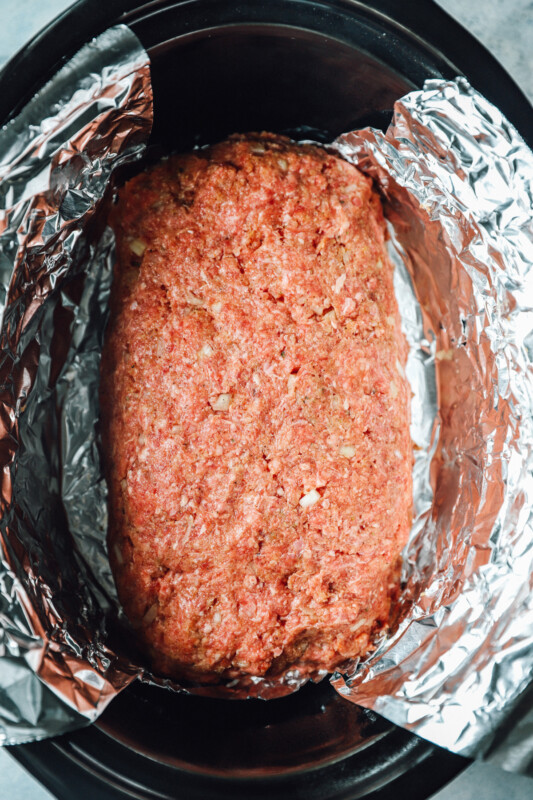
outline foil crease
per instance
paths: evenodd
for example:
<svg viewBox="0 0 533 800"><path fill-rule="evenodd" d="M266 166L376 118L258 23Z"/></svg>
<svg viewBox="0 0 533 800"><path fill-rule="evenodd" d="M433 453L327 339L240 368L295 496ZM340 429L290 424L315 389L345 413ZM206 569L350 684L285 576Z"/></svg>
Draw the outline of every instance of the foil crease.
<svg viewBox="0 0 533 800"><path fill-rule="evenodd" d="M128 27L118 26L105 32L78 52L0 134L0 307L2 318L0 349L0 456L2 475L0 502L0 744L16 744L60 733L90 723L134 674L106 645L105 609L116 604L105 547L105 489L96 465L97 374L103 327L102 310L107 304L111 278L113 239L108 230L99 235L98 210L114 169L141 156L151 129L152 99L148 56ZM94 519L86 519L84 504L88 489L100 497L100 511Z"/></svg>
<svg viewBox="0 0 533 800"><path fill-rule="evenodd" d="M430 472L434 501L419 513L404 556L404 617L395 633L365 661L332 681L342 696L378 712L393 722L459 754L470 756L482 754L533 678L533 249L533 153L498 110L460 78L454 82L428 81L423 90L411 93L396 103L393 122L385 135L372 129L343 135L334 143L337 151L376 179L385 199L385 211L410 273L421 308L427 352L434 363L438 412L433 425L434 450Z"/></svg>

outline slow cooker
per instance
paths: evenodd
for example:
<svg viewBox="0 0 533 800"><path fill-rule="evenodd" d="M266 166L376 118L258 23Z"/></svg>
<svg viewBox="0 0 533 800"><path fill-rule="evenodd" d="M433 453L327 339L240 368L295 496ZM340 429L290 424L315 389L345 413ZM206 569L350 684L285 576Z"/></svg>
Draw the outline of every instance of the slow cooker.
<svg viewBox="0 0 533 800"><path fill-rule="evenodd" d="M0 73L0 122L11 119L57 69L87 41L116 23L129 24L148 52L152 63L155 121L150 146L155 154L215 141L233 132L265 129L327 142L343 131L370 125L385 129L390 121L394 101L429 78L452 78L463 74L514 123L528 143L533 146L533 116L529 102L492 56L431 0L274 0L238 2L223 0L80 0L32 40ZM221 700L180 694L137 682L121 693L93 726L52 740L12 748L13 755L59 798L114 800L121 798L202 798L296 798L332 800L363 798L428 798L469 763L340 698L325 680L287 697L266 702Z"/></svg>

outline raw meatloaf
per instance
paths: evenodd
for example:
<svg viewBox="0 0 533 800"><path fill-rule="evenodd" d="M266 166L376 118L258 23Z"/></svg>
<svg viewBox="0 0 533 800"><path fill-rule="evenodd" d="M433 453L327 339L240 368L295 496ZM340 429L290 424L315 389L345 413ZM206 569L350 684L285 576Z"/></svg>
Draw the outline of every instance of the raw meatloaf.
<svg viewBox="0 0 533 800"><path fill-rule="evenodd" d="M412 450L409 432L410 390L404 374L406 350L393 288L393 269L386 255L383 213L370 181L354 167L320 149L269 134L236 136L212 148L168 159L125 185L112 215L119 250L103 359L101 390L103 448L109 484L110 553L120 599L159 673L200 680L224 677L276 675L291 665L305 675L320 668L330 671L370 650L374 636L386 626L397 586L400 555L410 527Z"/></svg>

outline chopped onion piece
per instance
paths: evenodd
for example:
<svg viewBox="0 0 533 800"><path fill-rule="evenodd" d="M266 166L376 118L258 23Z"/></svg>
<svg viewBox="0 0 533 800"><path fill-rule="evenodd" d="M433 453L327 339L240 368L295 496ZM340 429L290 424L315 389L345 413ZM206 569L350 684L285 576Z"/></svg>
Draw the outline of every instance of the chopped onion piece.
<svg viewBox="0 0 533 800"><path fill-rule="evenodd" d="M320 495L316 489L312 489L303 496L299 501L300 506L303 508L307 508L313 505L320 500Z"/></svg>
<svg viewBox="0 0 533 800"><path fill-rule="evenodd" d="M224 411L228 410L232 402L233 398L231 394L227 393L222 393L216 397L212 402L210 399L209 403L214 411Z"/></svg>
<svg viewBox="0 0 533 800"><path fill-rule="evenodd" d="M117 543L116 542L113 548L113 553L114 551L116 561L118 565L123 565L124 561L121 549Z"/></svg>
<svg viewBox="0 0 533 800"><path fill-rule="evenodd" d="M437 360L442 361L449 360L453 360L453 349L448 349L446 350L440 350L436 352L435 357Z"/></svg>
<svg viewBox="0 0 533 800"><path fill-rule="evenodd" d="M158 609L158 604L154 603L147 611L144 615L142 621L142 625L148 625L152 623L155 619L157 615Z"/></svg>
<svg viewBox="0 0 533 800"><path fill-rule="evenodd" d="M142 257L147 247L147 243L140 239L133 239L129 244L130 249L133 253L139 257Z"/></svg>
<svg viewBox="0 0 533 800"><path fill-rule="evenodd" d="M339 451L340 455L348 459L350 459L354 457L356 453L356 449L354 445L347 444L342 446Z"/></svg>
<svg viewBox="0 0 533 800"><path fill-rule="evenodd" d="M353 299L348 297L345 300L342 307L342 314L346 316L350 315L356 309L356 305Z"/></svg>
<svg viewBox="0 0 533 800"><path fill-rule="evenodd" d="M337 294L341 291L343 287L346 280L346 273L344 273L335 281L334 292Z"/></svg>
<svg viewBox="0 0 533 800"><path fill-rule="evenodd" d="M405 378L405 372L403 366L399 360L400 359L396 359L396 366L397 370L402 378Z"/></svg>
<svg viewBox="0 0 533 800"><path fill-rule="evenodd" d="M201 357L207 357L213 354L214 352L213 348L211 347L209 343L205 343L200 349L198 352L198 356Z"/></svg>
<svg viewBox="0 0 533 800"><path fill-rule="evenodd" d="M326 322L330 324L334 329L337 329L337 323L336 314L334 309L332 309L332 310L326 313L323 317L324 322Z"/></svg>

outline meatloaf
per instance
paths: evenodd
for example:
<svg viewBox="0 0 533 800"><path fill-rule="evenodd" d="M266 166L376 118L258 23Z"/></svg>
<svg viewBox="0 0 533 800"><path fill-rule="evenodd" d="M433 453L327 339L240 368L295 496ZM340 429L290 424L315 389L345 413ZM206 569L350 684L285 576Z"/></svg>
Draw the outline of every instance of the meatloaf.
<svg viewBox="0 0 533 800"><path fill-rule="evenodd" d="M126 183L111 216L117 240L117 262L101 372L102 443L109 488L109 551L121 603L150 655L156 673L204 681L243 676L274 676L291 666L305 675L318 669L331 671L368 652L377 633L385 629L398 585L400 556L410 528L412 451L409 429L410 390L404 372L407 350L393 288L393 270L386 253L384 215L370 180L348 163L317 147L269 134L235 136L217 146L170 158Z"/></svg>

